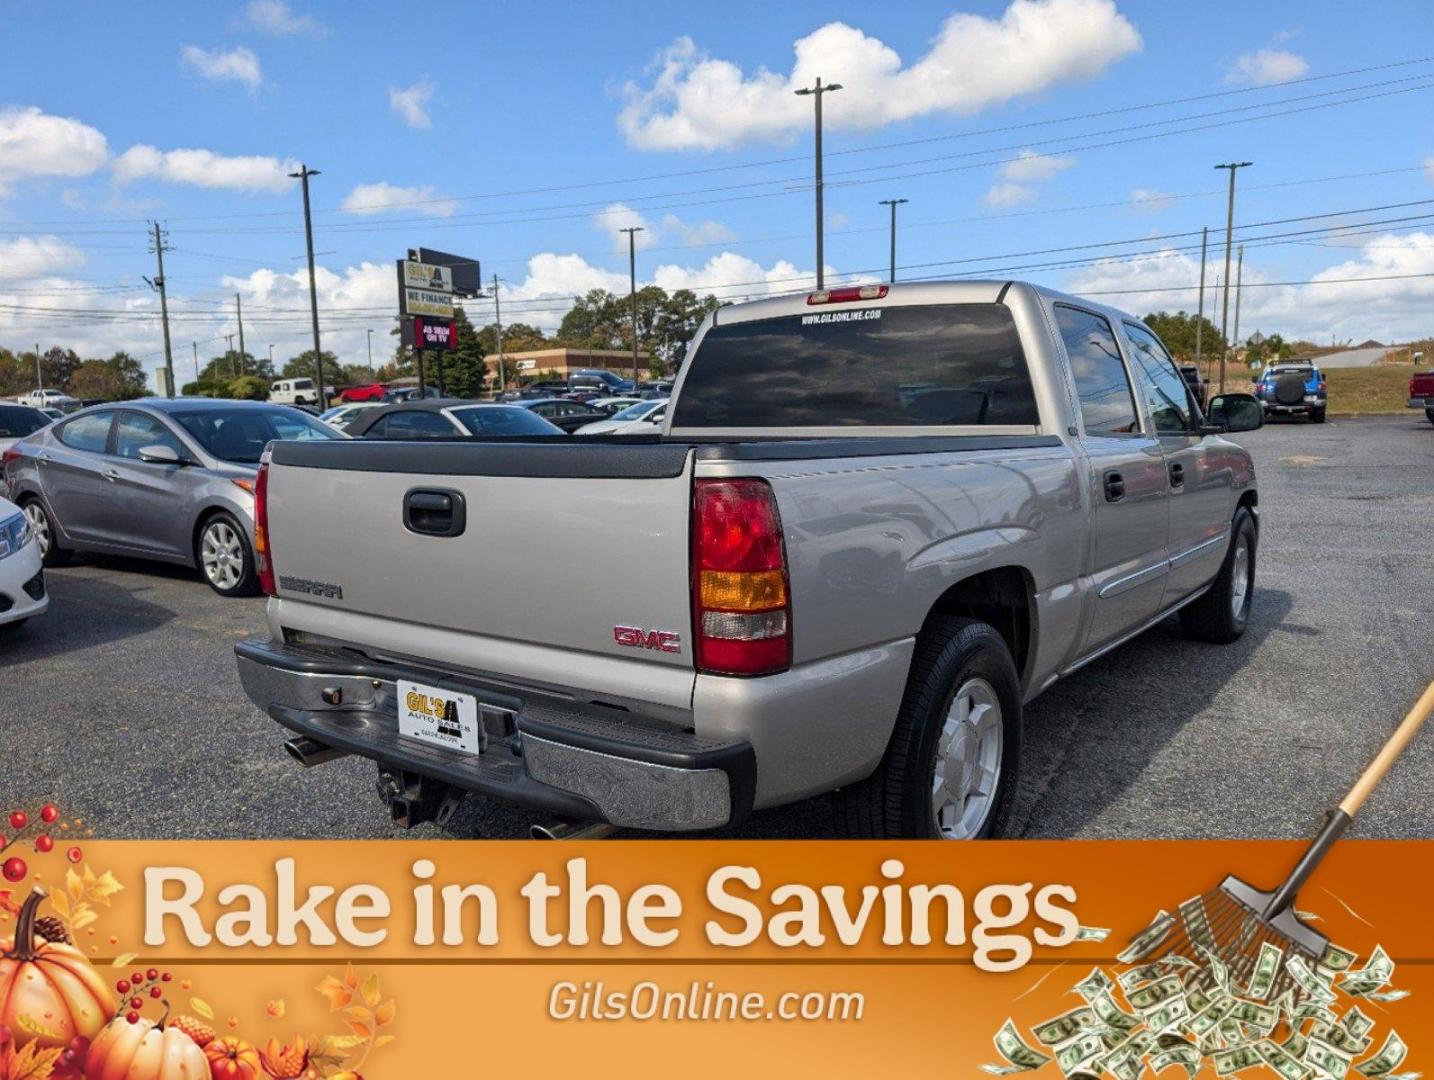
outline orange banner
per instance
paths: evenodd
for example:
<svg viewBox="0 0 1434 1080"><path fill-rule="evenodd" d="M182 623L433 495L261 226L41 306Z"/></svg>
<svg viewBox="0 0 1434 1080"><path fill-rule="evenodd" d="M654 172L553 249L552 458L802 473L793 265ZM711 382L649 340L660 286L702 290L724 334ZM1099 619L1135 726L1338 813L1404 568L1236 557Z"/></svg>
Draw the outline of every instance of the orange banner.
<svg viewBox="0 0 1434 1080"><path fill-rule="evenodd" d="M59 850L29 856L24 879L0 884L0 937L10 937L29 897L37 956L0 960L0 1062L53 1049L57 1076L126 1076L104 1070L148 1037L152 1049L201 1050L222 1078L468 1076L490 1071L577 1069L594 1076L783 1074L795 1067L846 1073L917 1066L971 1076L985 1063L1008 1069L992 1038L1009 1018L1052 1077L1062 1071L1064 1040L1045 1044L1032 1029L1083 1004L1071 987L1100 966L1112 981L1130 968L1115 956L1157 913L1214 888L1228 872L1266 889L1276 885L1302 849L1288 842L757 843L728 842L86 842L73 863ZM1420 916L1434 870L1434 842L1348 841L1336 847L1297 903L1312 928L1358 956L1354 971L1382 948L1394 971L1370 994L1332 1004L1335 1014L1356 1003L1371 1030L1326 1038L1375 1060L1374 1080L1422 1071L1434 988L1434 935ZM1187 1019L1137 1008L1123 983L1109 990L1125 1016L1165 1024L1163 1041L1142 1050L1146 1062L1190 1037ZM1253 1004L1244 1032L1252 1046L1288 1036L1292 1015L1262 1034L1262 1011ZM1408 1045L1397 1066L1377 1072L1388 1030ZM1249 973L1234 973L1231 995L1259 997ZM1337 989L1359 987L1330 970L1320 976ZM1118 1044L1104 1066L1120 1079ZM86 998L86 974L103 985Z"/></svg>

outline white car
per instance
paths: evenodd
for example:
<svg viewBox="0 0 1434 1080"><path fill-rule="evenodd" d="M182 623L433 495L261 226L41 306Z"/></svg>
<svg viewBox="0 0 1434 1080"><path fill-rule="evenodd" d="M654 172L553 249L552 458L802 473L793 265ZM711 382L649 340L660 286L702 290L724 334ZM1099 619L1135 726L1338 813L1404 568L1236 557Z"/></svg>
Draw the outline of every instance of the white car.
<svg viewBox="0 0 1434 1080"><path fill-rule="evenodd" d="M19 506L0 498L0 630L13 629L28 619L45 611L50 603L43 576L40 548L29 522Z"/></svg>
<svg viewBox="0 0 1434 1080"><path fill-rule="evenodd" d="M52 389L38 389L21 396L17 400L18 404L38 408L60 408L64 406L77 404L77 399L58 390Z"/></svg>
<svg viewBox="0 0 1434 1080"><path fill-rule="evenodd" d="M659 430L665 418L667 399L642 400L615 414L609 419L588 424L578 429L574 434L589 435L600 434L604 435L652 433Z"/></svg>
<svg viewBox="0 0 1434 1080"><path fill-rule="evenodd" d="M633 396L617 396L615 397L604 397L591 400L587 402L590 407L602 411L610 416L645 399Z"/></svg>
<svg viewBox="0 0 1434 1080"><path fill-rule="evenodd" d="M318 405L320 397L315 380L306 378L279 379L272 383L268 400L272 404L305 405ZM329 397L333 397L333 388L328 386Z"/></svg>
<svg viewBox="0 0 1434 1080"><path fill-rule="evenodd" d="M320 414L318 418L325 423L341 431L362 412L368 409L383 407L384 402L375 401L347 404L333 407Z"/></svg>

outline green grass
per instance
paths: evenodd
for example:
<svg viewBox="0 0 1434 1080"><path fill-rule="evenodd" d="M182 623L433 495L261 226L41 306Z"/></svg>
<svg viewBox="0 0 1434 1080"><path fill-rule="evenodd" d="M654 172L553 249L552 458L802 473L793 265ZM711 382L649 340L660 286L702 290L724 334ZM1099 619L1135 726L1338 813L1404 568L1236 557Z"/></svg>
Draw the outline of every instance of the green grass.
<svg viewBox="0 0 1434 1080"><path fill-rule="evenodd" d="M1331 414L1358 415L1401 413L1406 411L1409 380L1414 369L1407 365L1377 365L1365 368L1325 369L1328 395L1328 410Z"/></svg>

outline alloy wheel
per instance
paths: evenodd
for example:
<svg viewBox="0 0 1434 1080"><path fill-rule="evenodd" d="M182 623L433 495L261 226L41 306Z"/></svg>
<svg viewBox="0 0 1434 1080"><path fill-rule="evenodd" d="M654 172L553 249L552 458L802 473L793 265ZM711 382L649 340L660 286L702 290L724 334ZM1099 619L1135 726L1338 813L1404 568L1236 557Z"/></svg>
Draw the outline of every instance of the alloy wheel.
<svg viewBox="0 0 1434 1080"><path fill-rule="evenodd" d="M955 693L942 726L935 753L931 794L931 808L937 834L944 839L970 839L980 835L995 807L998 797L1004 739L1004 728L1000 703L995 690L986 680L974 677L965 681Z"/></svg>
<svg viewBox="0 0 1434 1080"><path fill-rule="evenodd" d="M229 591L237 587L243 577L245 553L243 543L237 531L227 521L217 520L206 526L201 541L201 560L203 571L212 585L222 591Z"/></svg>
<svg viewBox="0 0 1434 1080"><path fill-rule="evenodd" d="M24 506L23 512L36 538L42 558L48 555L51 543L48 518L42 506L37 501L31 501Z"/></svg>

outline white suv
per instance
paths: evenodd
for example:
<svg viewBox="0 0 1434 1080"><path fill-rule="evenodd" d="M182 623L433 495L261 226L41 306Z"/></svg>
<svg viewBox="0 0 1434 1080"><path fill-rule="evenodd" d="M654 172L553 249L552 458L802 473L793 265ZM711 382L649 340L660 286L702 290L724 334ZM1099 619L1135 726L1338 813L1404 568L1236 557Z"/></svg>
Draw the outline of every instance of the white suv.
<svg viewBox="0 0 1434 1080"><path fill-rule="evenodd" d="M52 389L37 389L16 399L18 404L25 405L36 408L58 408L63 406L76 404L78 400L58 390Z"/></svg>
<svg viewBox="0 0 1434 1080"><path fill-rule="evenodd" d="M306 378L296 378L278 380L272 384L269 399L270 403L296 405L315 405L319 403L319 394L314 380Z"/></svg>

